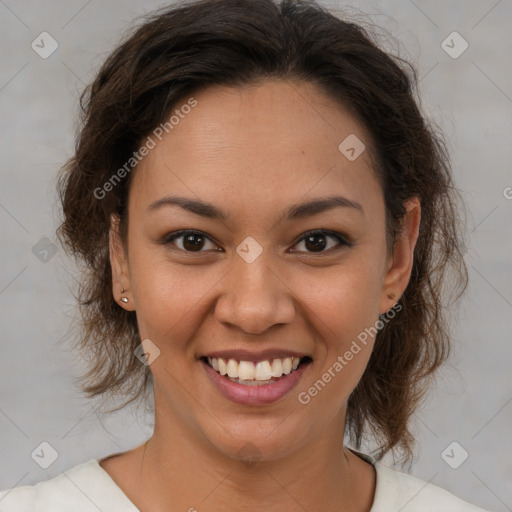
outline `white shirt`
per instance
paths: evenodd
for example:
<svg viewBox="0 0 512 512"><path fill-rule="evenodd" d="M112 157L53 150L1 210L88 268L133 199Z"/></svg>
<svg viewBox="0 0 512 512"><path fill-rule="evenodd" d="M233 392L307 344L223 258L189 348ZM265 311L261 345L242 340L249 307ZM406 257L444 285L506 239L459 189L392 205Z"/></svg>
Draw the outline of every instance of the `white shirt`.
<svg viewBox="0 0 512 512"><path fill-rule="evenodd" d="M140 512L103 468L98 463L103 459L92 459L87 462L77 465L53 478L33 485L23 486L0 492L0 512ZM373 504L369 512L489 512L464 501L443 489L413 476L396 471L376 461L368 455L357 453L363 458L374 465L376 472L376 486Z"/></svg>

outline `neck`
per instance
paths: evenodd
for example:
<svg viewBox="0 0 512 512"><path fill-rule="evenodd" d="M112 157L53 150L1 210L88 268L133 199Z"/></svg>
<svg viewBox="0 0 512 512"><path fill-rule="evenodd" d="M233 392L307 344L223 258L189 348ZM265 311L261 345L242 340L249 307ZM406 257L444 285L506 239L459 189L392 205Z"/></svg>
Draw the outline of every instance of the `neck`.
<svg viewBox="0 0 512 512"><path fill-rule="evenodd" d="M284 457L273 460L258 459L257 448L247 444L244 460L234 458L220 452L207 441L180 427L181 423L170 421L166 415L166 420L157 417L153 436L139 450L139 486L144 491L139 500L140 510L208 510L212 512L231 510L254 512L263 509L270 512L286 510L291 512L309 510L370 511L375 485L375 473L373 467L355 455L343 446L344 417L335 419L311 442Z"/></svg>

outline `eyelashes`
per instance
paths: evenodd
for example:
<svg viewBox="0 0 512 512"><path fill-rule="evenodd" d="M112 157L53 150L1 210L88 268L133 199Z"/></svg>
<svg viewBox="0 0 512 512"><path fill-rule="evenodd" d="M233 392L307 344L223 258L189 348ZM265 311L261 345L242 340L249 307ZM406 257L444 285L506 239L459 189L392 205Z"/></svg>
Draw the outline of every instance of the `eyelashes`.
<svg viewBox="0 0 512 512"><path fill-rule="evenodd" d="M196 239L196 240L192 242L192 246L197 246L197 239L202 239L209 241L213 244L213 240L204 233L200 231L192 230L181 230L174 233L167 235L162 241L163 244L166 245L172 244L176 240L187 237L190 239L193 235ZM177 248L185 252L205 252L203 251L188 251L184 248ZM190 242L190 240L187 241Z"/></svg>
<svg viewBox="0 0 512 512"><path fill-rule="evenodd" d="M346 247L351 247L353 244L346 236L341 233L329 230L316 229L302 234L294 243L293 247L303 242L305 248L307 249L307 244L312 243L314 247L320 248L320 250L293 250L292 252L297 252L309 254L318 254L331 253L336 250ZM205 245L211 244L210 250L217 252L223 252L210 237L203 232L196 230L180 230L167 235L161 240L161 244L166 245L174 245L176 250L190 254L199 254L205 252ZM330 239L336 240L334 247L326 241ZM321 239L320 244L314 242L315 239ZM327 247L323 247L324 241ZM181 243L174 243L181 240Z"/></svg>
<svg viewBox="0 0 512 512"><path fill-rule="evenodd" d="M324 250L318 251L295 251L298 252L306 252L312 254L328 252L332 249L338 249L344 246L352 246L352 243L349 242L345 236L340 233L327 230L315 230L304 233L295 245L304 241L304 243L308 243L317 237L324 239L333 239L337 241L337 244L328 248Z"/></svg>

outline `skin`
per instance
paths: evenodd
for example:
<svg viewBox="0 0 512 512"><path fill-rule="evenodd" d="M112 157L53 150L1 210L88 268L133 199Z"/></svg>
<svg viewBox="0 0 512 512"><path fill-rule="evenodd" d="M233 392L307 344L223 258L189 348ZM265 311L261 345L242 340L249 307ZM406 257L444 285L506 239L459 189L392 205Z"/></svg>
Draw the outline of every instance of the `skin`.
<svg viewBox="0 0 512 512"><path fill-rule="evenodd" d="M119 302L122 288L129 301L119 306L136 313L142 340L149 338L161 352L150 366L155 382L155 431L147 443L102 461L101 465L141 511L176 510L302 511L327 510L370 511L376 482L374 468L343 446L347 399L364 372L373 346L373 339L305 406L296 397L317 381L362 332L395 304L409 282L420 219L420 206L416 197L407 202L403 230L392 251L386 244L384 195L371 165L369 133L343 108L310 83L269 80L237 89L215 86L193 94L198 103L147 155L136 170L130 190L127 246L120 240L115 216L111 228L111 257L114 299ZM254 406L237 404L223 397L210 382L198 357L212 350L245 349L255 352L267 348L290 349L312 356L313 361L296 387L274 404ZM358 202L363 210L340 206L299 220L285 220L284 213L291 205L336 194ZM226 220L208 219L173 205L147 211L149 205L169 194L207 201L226 213ZM167 234L182 229L195 229L207 235L199 252L184 249L185 236L167 244L159 243ZM306 231L326 228L350 238L350 247L329 236L324 249L314 250L303 238ZM356 134L368 149L351 162L338 149L338 145L350 134ZM260 257L248 264L235 250L250 235L263 248ZM257 450L258 462L249 465L238 453L251 444Z"/></svg>

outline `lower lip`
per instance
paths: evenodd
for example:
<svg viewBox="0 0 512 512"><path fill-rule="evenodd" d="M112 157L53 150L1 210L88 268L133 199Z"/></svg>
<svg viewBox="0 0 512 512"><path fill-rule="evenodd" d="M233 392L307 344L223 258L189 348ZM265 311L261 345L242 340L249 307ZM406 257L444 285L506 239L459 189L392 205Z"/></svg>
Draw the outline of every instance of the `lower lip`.
<svg viewBox="0 0 512 512"><path fill-rule="evenodd" d="M310 363L306 363L301 365L294 371L287 375L284 375L273 383L267 384L247 386L232 381L221 375L208 365L205 361L201 360L201 363L205 369L207 375L220 393L228 399L234 402L247 405L258 405L267 404L275 402L284 396L295 387L303 375Z"/></svg>

